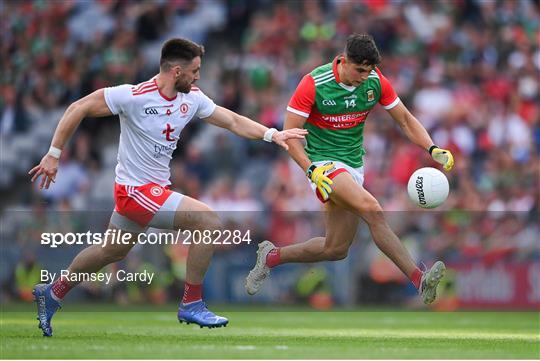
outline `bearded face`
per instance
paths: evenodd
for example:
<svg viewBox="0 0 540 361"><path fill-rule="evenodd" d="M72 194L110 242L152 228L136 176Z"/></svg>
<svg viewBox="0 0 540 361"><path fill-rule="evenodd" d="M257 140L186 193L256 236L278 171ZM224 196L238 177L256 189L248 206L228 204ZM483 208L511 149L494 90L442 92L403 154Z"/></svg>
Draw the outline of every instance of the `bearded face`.
<svg viewBox="0 0 540 361"><path fill-rule="evenodd" d="M176 74L175 85L175 89L179 92L186 94L190 92L192 86L200 77L201 57L195 57L191 62L184 65L179 66L178 70Z"/></svg>
<svg viewBox="0 0 540 361"><path fill-rule="evenodd" d="M175 88L177 92L184 93L186 94L190 92L191 88L191 85L195 82L188 82L190 81L184 78L185 77L180 76L175 82Z"/></svg>

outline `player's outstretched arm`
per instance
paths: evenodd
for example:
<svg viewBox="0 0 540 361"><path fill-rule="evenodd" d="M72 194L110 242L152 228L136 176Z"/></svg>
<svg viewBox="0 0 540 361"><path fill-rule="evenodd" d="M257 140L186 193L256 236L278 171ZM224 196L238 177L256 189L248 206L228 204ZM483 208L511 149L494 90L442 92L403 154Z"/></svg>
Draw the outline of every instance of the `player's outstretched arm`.
<svg viewBox="0 0 540 361"><path fill-rule="evenodd" d="M443 165L444 169L448 171L452 169L454 162L453 156L449 150L442 149L434 145L433 141L424 127L416 117L414 117L401 101L396 106L388 110L393 119L397 122L409 140L428 151L435 161Z"/></svg>
<svg viewBox="0 0 540 361"><path fill-rule="evenodd" d="M304 146L300 140L295 139L288 140L289 149L288 151L290 155L304 171L309 180L315 184L324 200L328 199L333 190L331 186L334 182L324 174L325 172L334 167L333 162L320 166L312 164L304 149ZM286 114L285 119L284 129L302 128L306 122L306 118L293 112L288 111Z"/></svg>
<svg viewBox="0 0 540 361"><path fill-rule="evenodd" d="M48 189L51 182L55 181L60 155L63 148L82 120L86 117L100 117L107 116L112 114L105 101L104 94L104 89L99 89L71 104L67 109L59 122L54 134L49 152L43 157L39 164L30 170L28 174L32 176L31 181L33 182L40 176L42 176L40 185L40 189Z"/></svg>
<svg viewBox="0 0 540 361"><path fill-rule="evenodd" d="M310 166L311 162L308 157L304 149L304 145L301 140L296 139L292 139L287 141L289 147L288 151L290 155L301 168L306 172ZM287 111L285 117L284 125L284 129L288 129L303 128L306 121L306 118L294 113Z"/></svg>
<svg viewBox="0 0 540 361"><path fill-rule="evenodd" d="M290 149L288 148L287 141L291 139L303 139L307 132L307 130L295 128L282 131L278 131L275 129L269 129L263 125L220 106L217 106L214 112L204 120L211 124L227 129L236 134L242 137L250 139L261 139L278 144L286 150Z"/></svg>

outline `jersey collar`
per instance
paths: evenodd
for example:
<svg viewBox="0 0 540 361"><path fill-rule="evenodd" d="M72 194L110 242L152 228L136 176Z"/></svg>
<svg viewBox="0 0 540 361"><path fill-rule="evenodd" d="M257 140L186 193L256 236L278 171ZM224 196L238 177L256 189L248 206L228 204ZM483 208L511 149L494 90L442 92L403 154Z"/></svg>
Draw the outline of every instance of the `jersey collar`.
<svg viewBox="0 0 540 361"><path fill-rule="evenodd" d="M162 98L168 101L172 101L176 99L177 98L177 94L173 97L168 97L160 91L159 86L158 86L156 78L154 77L153 79L154 83L158 88L158 92Z"/></svg>

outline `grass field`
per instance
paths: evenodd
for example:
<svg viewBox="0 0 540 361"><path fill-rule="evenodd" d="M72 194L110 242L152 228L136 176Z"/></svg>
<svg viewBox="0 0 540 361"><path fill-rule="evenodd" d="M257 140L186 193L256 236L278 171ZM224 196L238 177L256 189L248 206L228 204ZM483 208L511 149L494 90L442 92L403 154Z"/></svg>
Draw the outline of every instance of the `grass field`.
<svg viewBox="0 0 540 361"><path fill-rule="evenodd" d="M539 314L534 312L461 312L457 313L366 311L315 312L302 310L276 311L261 308L244 311L223 309L222 314L230 318L230 325L225 328L208 330L192 325L179 325L174 310L157 312L152 308L92 307L93 311L84 312L80 306L72 306L70 310L61 310L53 321L55 333L54 338L44 338L38 329L33 307L26 305L15 309L3 307L1 317L1 358L110 358L114 359L125 358L224 358L263 359L336 358L465 359L540 358L540 325Z"/></svg>

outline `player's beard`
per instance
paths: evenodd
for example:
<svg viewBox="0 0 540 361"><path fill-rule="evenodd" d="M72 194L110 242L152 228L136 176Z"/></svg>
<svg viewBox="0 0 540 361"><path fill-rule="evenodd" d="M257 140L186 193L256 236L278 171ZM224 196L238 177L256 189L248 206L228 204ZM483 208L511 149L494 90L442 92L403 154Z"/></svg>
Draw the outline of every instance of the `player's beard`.
<svg viewBox="0 0 540 361"><path fill-rule="evenodd" d="M175 82L175 89L179 92L186 94L190 92L191 88L191 83L184 82L180 79Z"/></svg>

